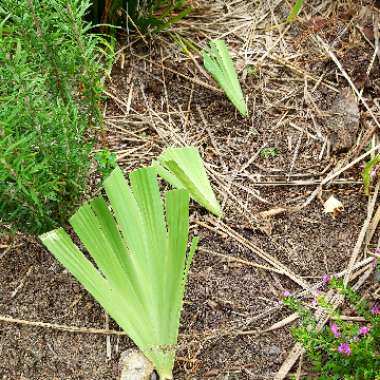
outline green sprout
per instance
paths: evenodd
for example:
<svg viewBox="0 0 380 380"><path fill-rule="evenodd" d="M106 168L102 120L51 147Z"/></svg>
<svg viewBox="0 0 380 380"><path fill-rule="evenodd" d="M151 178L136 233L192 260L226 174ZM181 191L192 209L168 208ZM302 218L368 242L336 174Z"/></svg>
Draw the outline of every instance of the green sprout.
<svg viewBox="0 0 380 380"><path fill-rule="evenodd" d="M369 195L370 187L374 178L377 176L377 172L380 162L380 155L378 154L365 164L362 173L363 182L364 186L364 190L366 195Z"/></svg>
<svg viewBox="0 0 380 380"><path fill-rule="evenodd" d="M226 44L224 40L214 40L209 42L210 48L207 50L203 51L203 55L204 65L206 69L218 83L224 91L226 95L241 114L244 117L248 116L248 111L247 106L238 78L236 70L234 66Z"/></svg>
<svg viewBox="0 0 380 380"><path fill-rule="evenodd" d="M265 148L261 149L260 153L260 157L264 159L272 158L276 157L279 153L277 148L273 147L267 147L269 148Z"/></svg>
<svg viewBox="0 0 380 380"><path fill-rule="evenodd" d="M152 164L160 177L164 179L174 187L178 189L185 189L189 191L191 197L201 205L218 217L222 216L222 211L209 182L203 162L198 150L194 147L187 147L183 148L169 148L162 153L158 158L158 162L153 160Z"/></svg>
<svg viewBox="0 0 380 380"><path fill-rule="evenodd" d="M73 242L68 234L61 228L49 232L40 236L41 240L61 264L68 269L130 337L145 355L154 365L161 379L172 379L172 373L185 287L190 266L197 247L198 238L193 238L189 251L187 251L189 227L189 192L185 189L166 191L164 204L161 199L155 168L151 167L136 170L129 174L129 185L120 168L116 167L104 182L104 188L110 202L109 206L101 195L82 206L69 221L71 225L96 265L85 256Z"/></svg>
<svg viewBox="0 0 380 380"><path fill-rule="evenodd" d="M304 0L296 0L287 19L288 22L291 22L295 20L299 14L301 10L304 3Z"/></svg>
<svg viewBox="0 0 380 380"><path fill-rule="evenodd" d="M245 67L245 72L249 75L256 78L258 76L256 67L254 65L250 64Z"/></svg>

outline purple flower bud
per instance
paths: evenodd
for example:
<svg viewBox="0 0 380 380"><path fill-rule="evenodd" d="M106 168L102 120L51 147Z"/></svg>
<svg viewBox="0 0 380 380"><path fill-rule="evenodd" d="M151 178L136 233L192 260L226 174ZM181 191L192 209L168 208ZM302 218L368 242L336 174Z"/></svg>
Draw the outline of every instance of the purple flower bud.
<svg viewBox="0 0 380 380"><path fill-rule="evenodd" d="M375 169L371 171L370 176L373 178L375 178L377 174L377 170Z"/></svg>
<svg viewBox="0 0 380 380"><path fill-rule="evenodd" d="M322 281L324 285L328 285L329 284L331 280L331 276L327 274L325 274L324 276L323 274Z"/></svg>
<svg viewBox="0 0 380 380"><path fill-rule="evenodd" d="M341 335L341 334L337 325L335 324L337 323L333 323L330 325L330 329L332 333L335 337L335 338L339 338Z"/></svg>
<svg viewBox="0 0 380 380"><path fill-rule="evenodd" d="M362 326L361 328L360 326L359 333L359 334L364 336L368 334L370 330L370 327L366 326Z"/></svg>
<svg viewBox="0 0 380 380"><path fill-rule="evenodd" d="M286 289L283 293L284 298L285 297L288 297L292 294L287 290Z"/></svg>
<svg viewBox="0 0 380 380"><path fill-rule="evenodd" d="M351 355L351 351L350 346L348 343L341 343L338 348L338 352L344 355L348 355L347 356Z"/></svg>
<svg viewBox="0 0 380 380"><path fill-rule="evenodd" d="M380 315L380 308L379 306L375 304L375 305L372 306L371 311L372 315L376 316L379 315Z"/></svg>
<svg viewBox="0 0 380 380"><path fill-rule="evenodd" d="M376 258L374 257L371 263L373 269L374 268L375 269L376 268L378 263Z"/></svg>

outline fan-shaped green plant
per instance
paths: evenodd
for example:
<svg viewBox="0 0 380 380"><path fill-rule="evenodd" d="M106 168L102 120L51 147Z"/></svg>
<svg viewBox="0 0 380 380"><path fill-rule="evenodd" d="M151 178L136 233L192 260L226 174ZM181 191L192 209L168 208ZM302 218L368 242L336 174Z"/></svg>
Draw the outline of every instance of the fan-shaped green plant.
<svg viewBox="0 0 380 380"><path fill-rule="evenodd" d="M162 202L156 176L156 171L153 167L139 169L129 174L130 186L118 166L104 182L104 187L110 202L109 207L103 197L99 197L82 206L70 220L71 224L84 246L90 254L96 266L82 253L63 229L57 229L40 236L41 240L52 253L81 283L127 333L145 355L154 365L161 379L172 379L172 371L186 280L198 240L194 238L187 255L187 244L189 228L188 208L189 204L189 193L185 190L172 190L165 193L165 206Z"/></svg>
<svg viewBox="0 0 380 380"><path fill-rule="evenodd" d="M234 66L226 44L223 40L214 40L209 42L210 49L204 51L203 54L204 65L206 69L213 77L223 89L226 95L241 114L243 116L248 116L248 110L238 78L236 70Z"/></svg>
<svg viewBox="0 0 380 380"><path fill-rule="evenodd" d="M167 148L158 158L159 162L153 161L152 165L155 167L159 175L177 189L184 189L188 190L192 198L215 215L219 217L222 215L222 211L209 182L205 168L201 157L197 148L193 147L184 147L182 148Z"/></svg>

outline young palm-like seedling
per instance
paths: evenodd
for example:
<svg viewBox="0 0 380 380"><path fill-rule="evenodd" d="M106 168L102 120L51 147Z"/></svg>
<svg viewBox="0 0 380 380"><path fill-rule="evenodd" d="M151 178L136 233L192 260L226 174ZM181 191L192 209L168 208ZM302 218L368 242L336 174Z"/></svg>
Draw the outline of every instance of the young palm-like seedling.
<svg viewBox="0 0 380 380"><path fill-rule="evenodd" d="M153 167L139 169L129 174L130 186L124 177L120 169L117 167L104 182L104 187L110 202L111 208L102 197L98 197L80 208L69 221L72 227L91 256L96 266L82 253L63 229L54 230L40 236L41 240L52 253L81 283L127 333L145 355L154 365L161 379L171 379L185 286L191 262L199 239L194 237L188 254L187 249L189 226L189 193L185 190L174 190L166 192L164 206L161 198L156 176L156 171Z"/></svg>
<svg viewBox="0 0 380 380"><path fill-rule="evenodd" d="M238 78L236 70L234 66L226 44L223 40L214 40L209 42L210 49L204 51L203 54L204 65L206 69L213 77L223 89L226 95L241 114L243 116L248 116L248 110Z"/></svg>

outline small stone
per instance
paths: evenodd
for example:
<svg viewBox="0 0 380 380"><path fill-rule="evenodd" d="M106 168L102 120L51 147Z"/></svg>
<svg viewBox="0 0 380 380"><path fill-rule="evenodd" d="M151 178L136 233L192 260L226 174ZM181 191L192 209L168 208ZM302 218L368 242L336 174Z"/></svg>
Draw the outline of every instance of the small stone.
<svg viewBox="0 0 380 380"><path fill-rule="evenodd" d="M330 132L329 137L333 152L338 153L348 151L355 143L360 121L360 116L358 104L355 96L350 88L344 88L337 97L330 110L334 115L328 120Z"/></svg>
<svg viewBox="0 0 380 380"><path fill-rule="evenodd" d="M120 360L120 365L121 371L120 380L150 380L154 368L151 362L139 351L135 349L130 349L121 353Z"/></svg>
<svg viewBox="0 0 380 380"><path fill-rule="evenodd" d="M269 347L267 351L268 355L273 356L277 356L281 355L282 351L278 346L272 345L270 346Z"/></svg>

